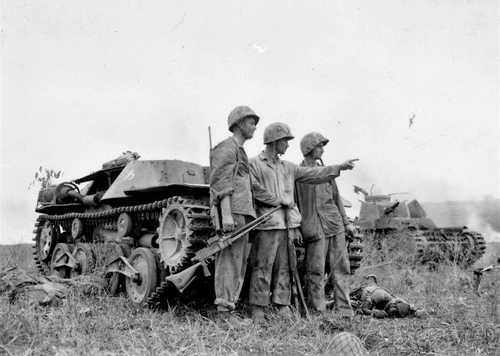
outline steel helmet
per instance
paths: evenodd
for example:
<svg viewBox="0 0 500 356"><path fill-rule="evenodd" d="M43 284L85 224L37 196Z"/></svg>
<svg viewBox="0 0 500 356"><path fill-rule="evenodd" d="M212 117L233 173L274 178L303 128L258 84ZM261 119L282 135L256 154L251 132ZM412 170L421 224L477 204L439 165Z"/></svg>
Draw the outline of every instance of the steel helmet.
<svg viewBox="0 0 500 356"><path fill-rule="evenodd" d="M252 109L247 106L236 106L230 113L228 117L228 127L229 131L233 132L233 126L235 125L243 119L247 117L251 117L255 118L256 124L257 124L260 118L258 117Z"/></svg>
<svg viewBox="0 0 500 356"><path fill-rule="evenodd" d="M319 133L315 132L314 132L306 134L301 140L300 145L300 147L303 155L305 156L312 152L315 147L319 145L323 146L327 144L329 140Z"/></svg>
<svg viewBox="0 0 500 356"><path fill-rule="evenodd" d="M389 302L385 308L385 310L389 316L404 317L408 316L410 314L411 310L412 309L410 304L399 298L395 298Z"/></svg>
<svg viewBox="0 0 500 356"><path fill-rule="evenodd" d="M277 122L269 125L265 128L263 138L264 144L268 144L281 139L285 138L289 140L293 139L294 137L291 132L290 127L284 123Z"/></svg>

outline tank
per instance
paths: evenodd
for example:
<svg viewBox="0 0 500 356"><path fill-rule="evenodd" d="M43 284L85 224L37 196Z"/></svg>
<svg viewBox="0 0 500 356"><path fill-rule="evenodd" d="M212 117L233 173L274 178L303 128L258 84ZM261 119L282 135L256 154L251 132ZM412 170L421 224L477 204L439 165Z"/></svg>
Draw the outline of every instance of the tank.
<svg viewBox="0 0 500 356"><path fill-rule="evenodd" d="M125 156L103 164L102 169L75 180L44 188L39 193L36 210L40 214L36 220L34 234L34 258L37 268L44 274L55 273L64 278L92 272L100 260L104 260L108 285L112 293L117 293L122 285L133 302L141 304L150 302L166 276L179 272L189 266L191 254L202 246L215 234L209 211L209 187L207 183L208 168L194 163L177 160L142 160ZM97 250L106 251L97 257Z"/></svg>
<svg viewBox="0 0 500 356"><path fill-rule="evenodd" d="M104 163L101 169L72 181L46 187L40 190L35 211L40 214L36 220L34 232L34 258L37 268L44 274L55 273L64 279L93 272L98 267L105 267L104 277L110 293L115 294L124 290L133 303L157 306L166 300L170 291L177 295L182 292L182 299L189 299L190 290L172 290L170 281L175 281L176 276L185 276L187 271L195 264L192 258L199 250L207 246L216 233L210 212L209 201L208 168L195 163L177 160L139 160L138 155L127 153L117 159ZM213 298L213 274L214 266L212 258L205 268L201 280L204 299ZM200 299L200 293L191 291L195 294L192 298Z"/></svg>
<svg viewBox="0 0 500 356"><path fill-rule="evenodd" d="M470 230L466 226L448 227L439 227L427 215L420 203L415 199L409 201L393 199L394 194L388 195L371 195L355 185L355 192L363 193L364 199L361 203L360 212L356 224L364 239L369 238L373 239L376 247L380 248L384 242L408 253L413 255L416 262L433 264L442 262L445 260L453 262L465 267L471 265L483 255L486 247L484 238L480 233ZM396 242L403 240L403 244Z"/></svg>

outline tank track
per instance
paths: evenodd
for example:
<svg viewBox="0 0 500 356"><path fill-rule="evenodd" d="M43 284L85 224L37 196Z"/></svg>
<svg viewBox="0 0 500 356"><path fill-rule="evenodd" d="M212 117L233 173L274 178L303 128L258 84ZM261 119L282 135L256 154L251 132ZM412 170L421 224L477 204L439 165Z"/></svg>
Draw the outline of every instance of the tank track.
<svg viewBox="0 0 500 356"><path fill-rule="evenodd" d="M166 303L165 302L168 296L168 282L165 280L160 283L160 286L157 287L153 293L149 296L147 301L146 303L148 307L155 310L160 309L164 307Z"/></svg>
<svg viewBox="0 0 500 356"><path fill-rule="evenodd" d="M161 221L164 216L170 207L174 207L182 210L186 221L187 230L186 235L189 244L185 252L185 255L179 264L174 267L170 265L167 272L173 272L177 273L191 266L190 258L192 253L198 248L206 246L206 242L210 237L214 235L215 231L211 222L210 211L208 204L201 200L176 196L168 199L168 207L162 209ZM164 279L148 299L146 304L153 309L157 309L165 307L168 294L169 283Z"/></svg>
<svg viewBox="0 0 500 356"><path fill-rule="evenodd" d="M34 243L33 248L34 261L37 268L42 274L47 274L49 270L48 264L40 260L38 253L38 240L45 221L53 222L58 228L62 228L67 233L71 230L71 226L73 219L77 218L83 221L85 226L87 239L92 236L92 229L100 225L107 230L116 231L117 227L117 217L123 213L127 213L131 215L134 221L145 222L157 225L162 209L168 206L172 198L165 199L145 204L118 207L99 211L78 213L69 213L58 215L51 215L43 214L38 217L35 223L35 228L33 231L35 235L33 238Z"/></svg>
<svg viewBox="0 0 500 356"><path fill-rule="evenodd" d="M473 263L480 259L484 254L486 250L486 243L484 238L483 235L475 231L471 231L467 230L466 231L462 233L469 236L473 239L474 243L474 247L473 251L474 259Z"/></svg>
<svg viewBox="0 0 500 356"><path fill-rule="evenodd" d="M403 236L412 240L415 244L415 261L426 264L433 261L432 251L438 255L463 266L470 266L480 258L484 253L486 246L483 236L477 232L465 230L466 231L449 231L437 228L429 230L407 230L383 233L379 231L375 233L376 238L380 241L391 238L397 239Z"/></svg>
<svg viewBox="0 0 500 356"><path fill-rule="evenodd" d="M34 226L34 231L33 229L34 236L32 240L34 242L32 246L33 250L33 257L35 266L37 270L41 273L45 275L49 273L49 268L44 262L40 260L38 252L39 248L38 245L41 232L44 224L47 219L42 216L38 216Z"/></svg>
<svg viewBox="0 0 500 356"><path fill-rule="evenodd" d="M351 236L346 233L347 247L348 255L350 266L350 270L351 274L354 274L356 270L360 268L363 257L363 246L362 235L357 232Z"/></svg>

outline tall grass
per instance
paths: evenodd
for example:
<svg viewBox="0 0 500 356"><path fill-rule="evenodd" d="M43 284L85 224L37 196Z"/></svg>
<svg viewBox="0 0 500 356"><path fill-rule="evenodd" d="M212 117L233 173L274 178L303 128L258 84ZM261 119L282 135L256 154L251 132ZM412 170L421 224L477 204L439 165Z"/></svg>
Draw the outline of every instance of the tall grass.
<svg viewBox="0 0 500 356"><path fill-rule="evenodd" d="M496 355L500 341L499 330L495 325L491 290L487 285L480 296L476 296L472 288L472 273L451 264L440 265L434 270L395 258L390 264L380 264L375 251L367 251L368 256L358 274L353 277L353 284L358 283L364 274L377 273L380 284L417 306L425 308L427 315L423 318L393 319L378 319L357 315L352 323L342 321L336 313L330 311L322 315L313 315L309 320L295 316L287 318L272 315L264 325L254 325L248 320L237 317L220 318L211 310L195 310L179 304L170 310L157 312L133 306L125 297L108 297L98 289L91 293L75 287L59 307L41 307L22 299L11 306L4 297L0 297L0 353L29 355L64 354L147 354L154 355L265 354L308 355L327 354L332 352L330 344L333 335L345 329L359 336L372 355Z"/></svg>

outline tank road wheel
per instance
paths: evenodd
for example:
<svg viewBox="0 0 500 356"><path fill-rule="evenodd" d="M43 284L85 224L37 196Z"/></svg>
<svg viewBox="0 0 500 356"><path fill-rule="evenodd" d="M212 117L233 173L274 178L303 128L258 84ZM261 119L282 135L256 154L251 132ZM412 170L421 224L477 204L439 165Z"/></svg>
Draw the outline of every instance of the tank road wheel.
<svg viewBox="0 0 500 356"><path fill-rule="evenodd" d="M118 218L117 221L117 231L119 236L121 237L130 236L131 233L133 229L133 221L130 215L126 213L121 213Z"/></svg>
<svg viewBox="0 0 500 356"><path fill-rule="evenodd" d="M155 290L158 284L156 259L152 251L147 248L140 247L134 250L128 259L130 264L139 274L139 278L135 279L131 278L126 278L126 288L129 299L136 304L144 304Z"/></svg>
<svg viewBox="0 0 500 356"><path fill-rule="evenodd" d="M50 267L51 273L59 277L64 278L68 278L70 273L69 267L65 266L58 266L58 264L63 263L67 263L69 258L66 254L71 254L70 248L67 244L63 243L58 243L55 247L52 256Z"/></svg>
<svg viewBox="0 0 500 356"><path fill-rule="evenodd" d="M74 219L73 220L71 226L71 236L75 242L79 237L80 237L83 235L84 229L83 223L80 219L76 218Z"/></svg>
<svg viewBox="0 0 500 356"><path fill-rule="evenodd" d="M93 252L89 244L78 243L75 248L72 254L77 262L77 266L75 268L71 269L70 274L71 278L75 277L79 275L84 275L89 273L93 271L95 267L96 260Z"/></svg>

